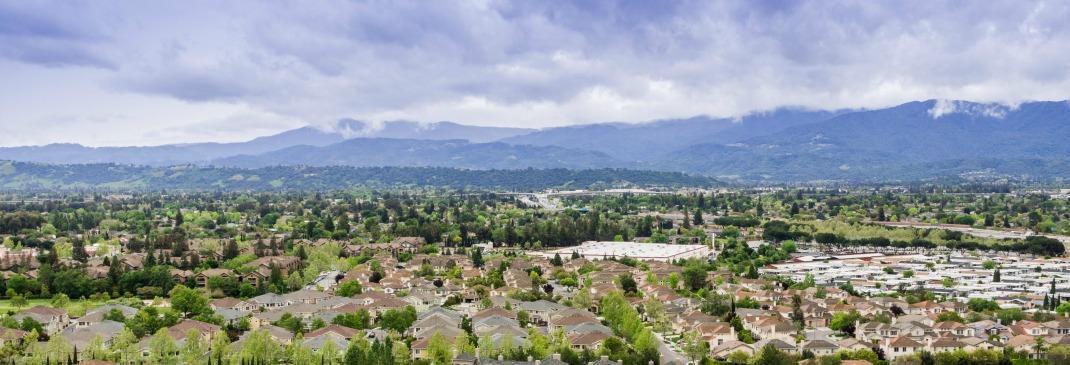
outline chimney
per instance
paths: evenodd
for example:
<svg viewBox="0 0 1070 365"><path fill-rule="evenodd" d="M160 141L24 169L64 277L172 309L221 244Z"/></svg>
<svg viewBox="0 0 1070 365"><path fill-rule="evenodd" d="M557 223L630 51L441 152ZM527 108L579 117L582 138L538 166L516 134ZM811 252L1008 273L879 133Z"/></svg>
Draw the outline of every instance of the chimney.
<svg viewBox="0 0 1070 365"><path fill-rule="evenodd" d="M554 353L552 356L553 359L555 360L559 360L561 359L561 355L558 353Z"/></svg>
<svg viewBox="0 0 1070 365"><path fill-rule="evenodd" d="M533 362L533 357L529 355L527 358L527 362Z"/></svg>
<svg viewBox="0 0 1070 365"><path fill-rule="evenodd" d="M504 356L501 354L499 354L498 357L498 361L504 361Z"/></svg>
<svg viewBox="0 0 1070 365"><path fill-rule="evenodd" d="M608 355L603 355L600 357L600 361L609 361L609 359Z"/></svg>
<svg viewBox="0 0 1070 365"><path fill-rule="evenodd" d="M536 360L534 361L535 365L541 365L541 360Z"/></svg>
<svg viewBox="0 0 1070 365"><path fill-rule="evenodd" d="M618 361L617 359L617 364L619 365L623 365L623 361L624 360L620 359Z"/></svg>

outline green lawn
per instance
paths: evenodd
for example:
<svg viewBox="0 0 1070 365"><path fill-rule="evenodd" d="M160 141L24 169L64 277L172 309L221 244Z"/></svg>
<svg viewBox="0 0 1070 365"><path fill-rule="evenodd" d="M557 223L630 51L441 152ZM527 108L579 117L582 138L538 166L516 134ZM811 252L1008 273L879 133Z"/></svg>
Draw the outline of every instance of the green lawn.
<svg viewBox="0 0 1070 365"><path fill-rule="evenodd" d="M21 308L14 307L9 299L5 299L0 301L0 314L5 314L11 311L15 312L39 305L47 306L51 307L51 299L28 299L28 305ZM86 300L85 307L79 300L72 300L70 304L65 309L73 316L79 316L83 315L85 310L90 310L104 305L108 302L102 301L98 301Z"/></svg>

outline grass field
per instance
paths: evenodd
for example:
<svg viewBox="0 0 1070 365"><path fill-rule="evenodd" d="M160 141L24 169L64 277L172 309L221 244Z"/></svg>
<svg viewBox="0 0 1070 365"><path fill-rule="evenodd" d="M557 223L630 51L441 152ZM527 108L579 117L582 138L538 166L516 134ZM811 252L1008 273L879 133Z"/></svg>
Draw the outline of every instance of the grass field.
<svg viewBox="0 0 1070 365"><path fill-rule="evenodd" d="M70 304L65 308L71 316L82 316L86 310L90 310L104 305L108 302L102 301L98 301L86 300L84 304L77 300L72 300ZM51 299L28 299L28 305L21 308L17 308L11 304L11 300L5 299L0 301L0 313L5 314L10 311L15 312L39 305L47 306L51 307Z"/></svg>

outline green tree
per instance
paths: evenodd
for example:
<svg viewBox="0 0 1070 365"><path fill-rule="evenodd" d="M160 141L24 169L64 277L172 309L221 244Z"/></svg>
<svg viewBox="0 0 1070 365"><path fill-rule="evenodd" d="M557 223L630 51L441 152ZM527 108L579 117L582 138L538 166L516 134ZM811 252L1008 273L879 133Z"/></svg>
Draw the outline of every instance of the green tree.
<svg viewBox="0 0 1070 365"><path fill-rule="evenodd" d="M726 357L726 361L730 364L735 365L747 365L751 357L748 353L738 350L731 353Z"/></svg>
<svg viewBox="0 0 1070 365"><path fill-rule="evenodd" d="M530 321L530 315L527 311L523 310L519 310L516 314L518 323L523 327L527 325Z"/></svg>
<svg viewBox="0 0 1070 365"><path fill-rule="evenodd" d="M638 292L638 284L630 273L624 273L619 276L619 281L622 288L626 294L634 293Z"/></svg>
<svg viewBox="0 0 1070 365"><path fill-rule="evenodd" d="M593 300L589 288L584 287L573 297L572 301L573 307L584 309L590 309L593 305ZM1070 307L1070 303L1067 303L1069 309Z"/></svg>
<svg viewBox="0 0 1070 365"><path fill-rule="evenodd" d="M683 273L685 285L692 291L697 291L706 287L707 273L705 269L698 265L689 265L684 269Z"/></svg>
<svg viewBox="0 0 1070 365"><path fill-rule="evenodd" d="M853 338L856 327L856 322L861 320L861 315L856 311L853 310L849 312L836 312L830 322L829 327L831 329L841 331Z"/></svg>
<svg viewBox="0 0 1070 365"><path fill-rule="evenodd" d="M767 345L757 352L750 362L751 365L794 365L796 363L790 356L771 345Z"/></svg>
<svg viewBox="0 0 1070 365"><path fill-rule="evenodd" d="M60 293L54 295L51 300L51 304L53 307L62 309L67 307L71 303L69 298L66 294Z"/></svg>
<svg viewBox="0 0 1070 365"><path fill-rule="evenodd" d="M1070 350L1067 346L1059 345L1053 345L1047 352L1047 359L1049 364L1070 364Z"/></svg>
<svg viewBox="0 0 1070 365"><path fill-rule="evenodd" d="M211 309L207 305L207 298L199 294L197 291L181 285L176 285L169 293L172 308L187 317L203 314L211 313Z"/></svg>
<svg viewBox="0 0 1070 365"><path fill-rule="evenodd" d="M709 352L709 342L704 340L697 330L692 330L683 334L682 338L683 344L681 348L686 356L693 362L698 363L699 360L704 358Z"/></svg>
<svg viewBox="0 0 1070 365"><path fill-rule="evenodd" d="M247 360L255 362L264 363L269 362L274 363L282 358L282 349L278 342L273 339L267 331L259 330L251 333L246 338L240 349L239 357L243 360ZM327 340L323 349L325 355L332 355L337 356L338 349L333 347L333 341ZM327 344L331 344L333 351L327 350Z"/></svg>
<svg viewBox="0 0 1070 365"><path fill-rule="evenodd" d="M452 364L452 344L440 332L436 331L429 340L427 347L428 357L433 365L445 365ZM511 338L511 336L504 336L507 338Z"/></svg>
<svg viewBox="0 0 1070 365"><path fill-rule="evenodd" d="M408 306L403 309L391 309L386 311L381 317L380 325L384 328L393 330L400 333L405 332L412 324L416 319L416 312L414 306Z"/></svg>
<svg viewBox="0 0 1070 365"><path fill-rule="evenodd" d="M357 280L350 280L339 284L334 294L341 297L351 297L358 294L362 294L362 288L360 284Z"/></svg>
<svg viewBox="0 0 1070 365"><path fill-rule="evenodd" d="M199 363L202 361L204 354L208 352L208 347L204 340L204 336L198 331L192 328L187 331L184 344L182 346L180 353L181 364L194 364Z"/></svg>
<svg viewBox="0 0 1070 365"><path fill-rule="evenodd" d="M10 297L11 303L13 306L20 310L23 306L24 307L28 306L28 301L24 296L20 294L16 294L16 295Z"/></svg>
<svg viewBox="0 0 1070 365"><path fill-rule="evenodd" d="M159 329L149 340L148 344L150 351L150 361L155 364L177 364L177 359L175 355L180 351L174 340L168 333L167 329Z"/></svg>

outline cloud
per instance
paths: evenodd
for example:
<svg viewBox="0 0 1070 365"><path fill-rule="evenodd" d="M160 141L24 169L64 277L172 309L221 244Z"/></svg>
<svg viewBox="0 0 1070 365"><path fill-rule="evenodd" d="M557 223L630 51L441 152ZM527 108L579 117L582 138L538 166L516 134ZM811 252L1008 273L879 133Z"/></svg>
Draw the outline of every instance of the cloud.
<svg viewBox="0 0 1070 365"><path fill-rule="evenodd" d="M116 64L100 46L108 42L109 38L95 21L83 19L83 15L71 8L43 6L39 3L25 2L0 2L0 57L50 67L81 66L112 68Z"/></svg>
<svg viewBox="0 0 1070 365"><path fill-rule="evenodd" d="M928 114L934 119L938 119L943 116L955 113L999 119L1005 118L1007 114L1019 108L1020 103L1011 103L1007 104L993 103L975 103L967 101L961 101L941 99L935 101L933 107L928 110Z"/></svg>
<svg viewBox="0 0 1070 365"><path fill-rule="evenodd" d="M425 122L448 120L464 124L537 127L613 121L632 122L701 115L733 117L788 105L818 109L881 108L915 100L946 99L1010 105L1025 100L1064 100L1070 81L1070 3L1010 1L951 3L924 1L882 2L773 1L721 2L695 1L638 2L634 1L569 2L565 1L376 2L315 0L299 4L245 1L102 4L98 2L68 2L33 6L0 0L0 58L48 68L94 68L98 92L136 97L162 97L184 102L191 114L208 114L206 105L233 104L284 120L305 120L321 124L345 118L375 121L403 119ZM228 113L190 120L188 124L226 121ZM125 109L122 103L101 109ZM83 113L104 113L95 109L82 109ZM934 119L944 113L934 108Z"/></svg>

